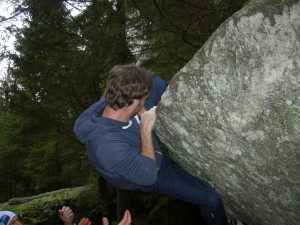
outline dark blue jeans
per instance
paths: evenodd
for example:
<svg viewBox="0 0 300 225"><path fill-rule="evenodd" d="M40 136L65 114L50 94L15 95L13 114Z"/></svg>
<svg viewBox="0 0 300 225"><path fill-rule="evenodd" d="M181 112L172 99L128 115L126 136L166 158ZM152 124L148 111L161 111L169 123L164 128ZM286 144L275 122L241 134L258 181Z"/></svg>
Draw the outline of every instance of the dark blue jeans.
<svg viewBox="0 0 300 225"><path fill-rule="evenodd" d="M146 100L144 105L147 110L148 110L154 106L156 106L160 100L162 95L167 87L168 84L167 83L165 80L159 77L156 77L152 79L152 87L149 93L148 92L149 96Z"/></svg>
<svg viewBox="0 0 300 225"><path fill-rule="evenodd" d="M207 183L185 172L185 171L178 167L167 158L163 156L160 168L158 175L158 179L154 186L154 191L165 194L173 198L177 199L194 204L199 206L200 211L203 218L208 225L228 225L223 205L223 204L219 195L214 188Z"/></svg>

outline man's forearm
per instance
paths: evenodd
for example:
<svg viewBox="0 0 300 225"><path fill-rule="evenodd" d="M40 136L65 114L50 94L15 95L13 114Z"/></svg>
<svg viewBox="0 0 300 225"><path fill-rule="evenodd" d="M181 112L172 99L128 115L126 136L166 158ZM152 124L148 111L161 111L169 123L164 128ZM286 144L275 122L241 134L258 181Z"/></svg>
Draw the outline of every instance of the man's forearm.
<svg viewBox="0 0 300 225"><path fill-rule="evenodd" d="M154 160L156 160L155 150L154 147L152 137L152 131L154 124L156 116L156 106L143 113L141 116L140 130L141 134L141 155L146 156Z"/></svg>
<svg viewBox="0 0 300 225"><path fill-rule="evenodd" d="M152 137L152 132L146 129L141 129L141 150L140 154L144 156L148 157L154 160L156 160L155 150L154 147Z"/></svg>

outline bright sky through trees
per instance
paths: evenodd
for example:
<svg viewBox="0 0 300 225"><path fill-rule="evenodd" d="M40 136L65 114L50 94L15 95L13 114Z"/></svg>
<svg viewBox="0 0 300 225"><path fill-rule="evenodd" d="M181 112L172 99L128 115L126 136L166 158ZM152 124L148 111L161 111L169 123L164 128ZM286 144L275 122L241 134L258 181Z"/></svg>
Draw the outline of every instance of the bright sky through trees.
<svg viewBox="0 0 300 225"><path fill-rule="evenodd" d="M14 43L15 39L14 35L7 30L8 27L13 26L20 28L23 26L22 17L23 19L22 14L16 15L14 13L14 7L9 0L1 0L0 3L0 59L0 82L4 77L6 73L9 66L9 62L5 57L3 54L7 51L12 52L14 51ZM71 1L73 2L69 3L68 1L65 1L65 6L70 12L72 16L76 16L78 14L82 12L82 10L90 3L83 3Z"/></svg>
<svg viewBox="0 0 300 225"><path fill-rule="evenodd" d="M6 29L10 26L13 25L19 27L23 26L22 25L22 20L21 15L11 18L13 15L13 6L10 4L5 0L1 0L0 3L0 13L1 11L0 18L0 40L1 38L0 47L1 54L0 63L0 78L2 79L5 74L8 67L9 63L6 58L2 58L5 51L14 51L13 42L14 44L15 39L14 35L13 35ZM7 19L10 18L12 19Z"/></svg>

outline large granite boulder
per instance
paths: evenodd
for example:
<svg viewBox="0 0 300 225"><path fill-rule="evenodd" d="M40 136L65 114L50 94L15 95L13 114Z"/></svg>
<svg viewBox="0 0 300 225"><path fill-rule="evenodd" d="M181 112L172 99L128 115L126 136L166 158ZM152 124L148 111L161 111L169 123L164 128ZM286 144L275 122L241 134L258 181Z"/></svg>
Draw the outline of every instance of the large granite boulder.
<svg viewBox="0 0 300 225"><path fill-rule="evenodd" d="M158 117L155 127L161 139L169 148L171 157L187 171L211 183L221 194L228 214L251 225L299 225L300 218L299 195L300 175L299 171L300 129L300 0L254 0L222 24L190 61L172 79L158 107Z"/></svg>

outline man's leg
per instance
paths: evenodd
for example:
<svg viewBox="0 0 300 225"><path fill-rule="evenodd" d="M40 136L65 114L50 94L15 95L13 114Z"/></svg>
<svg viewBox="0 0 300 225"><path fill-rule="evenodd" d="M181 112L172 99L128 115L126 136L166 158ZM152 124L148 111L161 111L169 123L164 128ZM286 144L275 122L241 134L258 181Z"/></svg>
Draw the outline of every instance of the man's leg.
<svg viewBox="0 0 300 225"><path fill-rule="evenodd" d="M149 97L146 99L144 107L148 110L154 106L156 106L160 100L162 95L164 92L168 84L167 83L165 80L159 77L156 77L152 79L152 87L149 93Z"/></svg>
<svg viewBox="0 0 300 225"><path fill-rule="evenodd" d="M178 167L167 158L163 157L157 181L154 188L155 191L169 195L171 197L187 202L194 204L199 206L201 214L207 225L227 225L226 217L224 209L223 204L219 195L215 190L215 189L205 182L195 177L190 175Z"/></svg>

